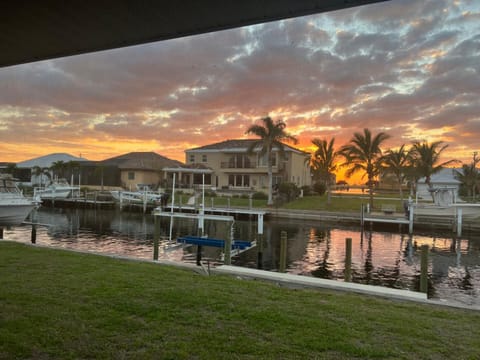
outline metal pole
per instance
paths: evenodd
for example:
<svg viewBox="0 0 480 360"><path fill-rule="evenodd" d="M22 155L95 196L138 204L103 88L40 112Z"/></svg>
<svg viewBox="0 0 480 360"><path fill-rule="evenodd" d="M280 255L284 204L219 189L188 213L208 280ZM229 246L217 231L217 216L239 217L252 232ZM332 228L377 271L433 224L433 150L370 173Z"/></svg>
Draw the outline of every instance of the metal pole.
<svg viewBox="0 0 480 360"><path fill-rule="evenodd" d="M414 209L415 207L409 201L409 233L410 235L413 234L413 225L414 213Z"/></svg>
<svg viewBox="0 0 480 360"><path fill-rule="evenodd" d="M234 223L232 222L229 231L230 229L229 234L228 233L224 244L224 264L227 265L231 265L231 249L233 241L234 231Z"/></svg>
<svg viewBox="0 0 480 360"><path fill-rule="evenodd" d="M173 173L173 177L172 194L172 198L170 214L171 214L170 220L169 237L169 241L170 243L172 239L173 221L173 213L175 194L175 189L176 173Z"/></svg>
<svg viewBox="0 0 480 360"><path fill-rule="evenodd" d="M459 238L462 234L462 217L463 209L459 207L457 213L457 236L459 236Z"/></svg>

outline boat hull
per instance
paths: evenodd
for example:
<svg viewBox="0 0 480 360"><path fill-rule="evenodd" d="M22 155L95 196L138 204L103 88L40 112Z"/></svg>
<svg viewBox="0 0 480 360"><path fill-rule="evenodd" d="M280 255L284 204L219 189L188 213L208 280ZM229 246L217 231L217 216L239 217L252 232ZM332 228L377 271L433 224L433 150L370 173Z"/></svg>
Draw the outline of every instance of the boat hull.
<svg viewBox="0 0 480 360"><path fill-rule="evenodd" d="M24 221L35 206L34 204L11 204L7 205L0 205L0 226L11 226L20 224Z"/></svg>

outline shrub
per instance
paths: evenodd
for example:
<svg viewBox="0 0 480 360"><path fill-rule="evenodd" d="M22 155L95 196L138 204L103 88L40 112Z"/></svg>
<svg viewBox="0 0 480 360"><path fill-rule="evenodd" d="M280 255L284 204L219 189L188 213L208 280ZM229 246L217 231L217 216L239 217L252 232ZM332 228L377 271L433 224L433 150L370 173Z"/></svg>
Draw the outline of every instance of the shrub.
<svg viewBox="0 0 480 360"><path fill-rule="evenodd" d="M284 182L279 185L278 191L280 195L288 201L291 201L295 199L300 193L300 189L293 183L288 182Z"/></svg>
<svg viewBox="0 0 480 360"><path fill-rule="evenodd" d="M313 186L314 191L320 195L324 195L326 191L326 187L324 183L320 182L316 182Z"/></svg>
<svg viewBox="0 0 480 360"><path fill-rule="evenodd" d="M252 194L252 199L261 200L266 200L268 199L268 195L266 193L262 192L254 192L256 193Z"/></svg>
<svg viewBox="0 0 480 360"><path fill-rule="evenodd" d="M303 190L303 195L305 196L309 196L313 195L311 186L303 186L302 185L301 190Z"/></svg>

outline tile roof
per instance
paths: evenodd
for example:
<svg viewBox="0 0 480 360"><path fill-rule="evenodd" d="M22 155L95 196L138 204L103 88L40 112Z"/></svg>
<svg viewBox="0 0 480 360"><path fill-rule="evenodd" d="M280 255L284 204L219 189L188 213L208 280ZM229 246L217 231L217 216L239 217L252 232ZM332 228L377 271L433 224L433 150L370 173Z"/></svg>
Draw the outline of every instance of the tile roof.
<svg viewBox="0 0 480 360"><path fill-rule="evenodd" d="M187 152L207 151L218 150L218 151L235 150L233 149L240 151L248 149L251 144L259 141L261 139L231 139L233 140L228 140L199 147L185 150ZM305 152L287 144L283 143L285 151L297 151L295 152L309 154Z"/></svg>
<svg viewBox="0 0 480 360"><path fill-rule="evenodd" d="M161 169L165 167L171 167L184 165L181 162L167 158L154 152L132 152L125 154L107 159L100 162L101 164L108 165L118 166L120 169L155 170Z"/></svg>

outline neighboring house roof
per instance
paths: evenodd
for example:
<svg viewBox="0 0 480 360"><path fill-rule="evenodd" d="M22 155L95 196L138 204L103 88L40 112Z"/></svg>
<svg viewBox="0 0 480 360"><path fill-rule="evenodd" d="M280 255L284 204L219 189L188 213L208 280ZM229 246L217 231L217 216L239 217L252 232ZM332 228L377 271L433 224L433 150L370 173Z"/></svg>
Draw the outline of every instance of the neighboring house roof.
<svg viewBox="0 0 480 360"><path fill-rule="evenodd" d="M104 165L109 165L118 166L119 169L124 170L157 170L162 169L166 167L174 167L183 165L181 162L167 158L154 152L133 152L104 160L98 163Z"/></svg>
<svg viewBox="0 0 480 360"><path fill-rule="evenodd" d="M199 147L185 150L187 152L244 152L254 143L260 141L260 139L235 139L231 140L227 140L220 142ZM298 149L284 143L284 150L298 153L302 154L309 155L308 153Z"/></svg>
<svg viewBox="0 0 480 360"><path fill-rule="evenodd" d="M81 162L82 161L89 161L82 157L76 157L66 153L54 153L32 159L17 163L17 168L32 168L36 166L43 168L50 168L53 163L60 161L66 162L73 161Z"/></svg>
<svg viewBox="0 0 480 360"><path fill-rule="evenodd" d="M434 174L432 175L430 180L432 184L450 184L454 185L462 183L461 182L461 181L457 179L457 172L462 172L462 169L454 168L445 168ZM424 177L419 180L419 183L425 183L425 177Z"/></svg>

